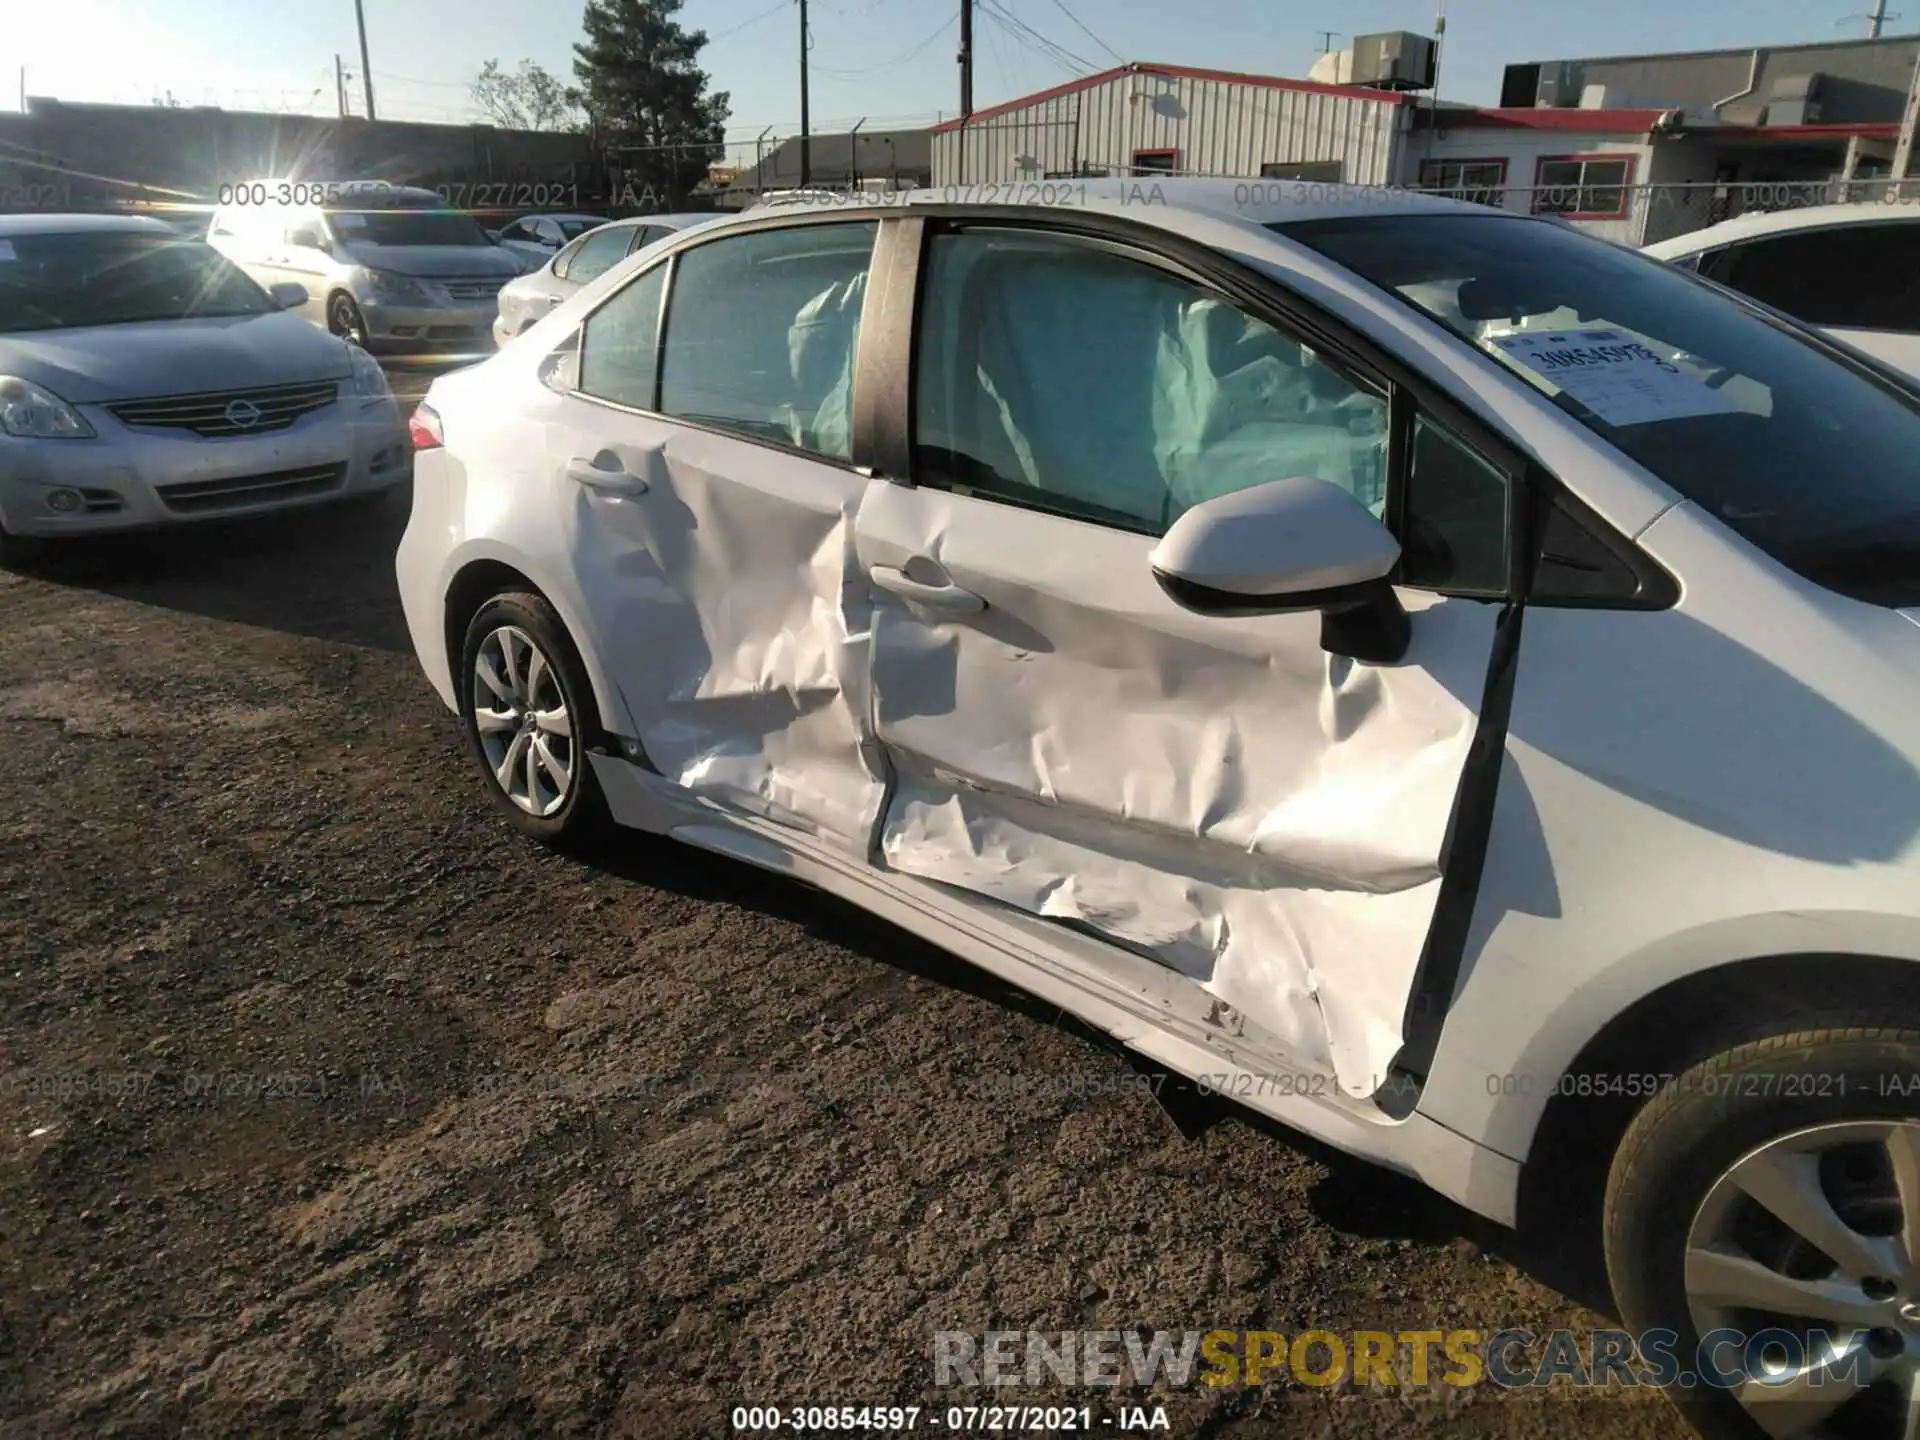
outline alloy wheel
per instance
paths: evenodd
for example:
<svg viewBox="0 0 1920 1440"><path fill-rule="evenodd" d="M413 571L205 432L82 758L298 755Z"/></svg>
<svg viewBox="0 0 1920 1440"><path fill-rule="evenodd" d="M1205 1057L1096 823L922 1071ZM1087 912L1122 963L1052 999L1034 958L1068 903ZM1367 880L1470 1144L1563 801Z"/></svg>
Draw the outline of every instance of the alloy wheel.
<svg viewBox="0 0 1920 1440"><path fill-rule="evenodd" d="M365 349L367 342L364 320L354 302L346 296L337 296L329 310L330 329L333 334Z"/></svg>
<svg viewBox="0 0 1920 1440"><path fill-rule="evenodd" d="M506 624L488 633L475 655L472 713L479 740L496 784L517 807L536 818L552 817L564 807L573 789L577 759L571 718L556 668L525 630Z"/></svg>
<svg viewBox="0 0 1920 1440"><path fill-rule="evenodd" d="M1742 1342L1726 1341L1715 1363L1742 1363L1748 1376L1731 1394L1766 1434L1778 1440L1812 1440L1832 1436L1920 1437L1920 1122L1891 1119L1826 1123L1781 1136L1746 1154L1715 1182L1700 1205L1686 1240L1684 1284L1694 1330L1704 1340L1723 1330L1740 1332Z"/></svg>

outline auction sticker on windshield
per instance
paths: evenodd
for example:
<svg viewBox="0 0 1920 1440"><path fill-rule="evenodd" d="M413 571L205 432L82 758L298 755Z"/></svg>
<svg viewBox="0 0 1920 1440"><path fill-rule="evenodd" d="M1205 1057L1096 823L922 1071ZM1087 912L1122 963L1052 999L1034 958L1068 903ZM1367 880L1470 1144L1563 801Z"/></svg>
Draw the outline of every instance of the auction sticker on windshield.
<svg viewBox="0 0 1920 1440"><path fill-rule="evenodd" d="M1712 414L1735 413L1737 408L1698 377L1667 361L1639 340L1618 329L1585 329L1571 331L1528 333L1491 337L1487 341L1505 356L1573 398L1608 425L1623 426Z"/></svg>

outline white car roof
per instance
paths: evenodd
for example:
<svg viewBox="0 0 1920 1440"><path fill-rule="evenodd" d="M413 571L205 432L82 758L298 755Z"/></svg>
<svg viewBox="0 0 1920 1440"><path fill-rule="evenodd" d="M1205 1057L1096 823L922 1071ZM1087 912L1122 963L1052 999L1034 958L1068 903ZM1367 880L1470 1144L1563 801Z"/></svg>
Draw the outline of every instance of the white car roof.
<svg viewBox="0 0 1920 1440"><path fill-rule="evenodd" d="M108 233L157 233L176 237L179 232L159 219L147 216L105 214L32 213L0 215L0 237L49 234Z"/></svg>
<svg viewBox="0 0 1920 1440"><path fill-rule="evenodd" d="M1541 223L1533 217L1454 199L1384 186L1286 180L1143 176L1135 178L1097 178L923 186L908 190L863 193L797 192L769 195L767 201L740 214L763 219L766 210L800 211L818 208L871 212L908 206L949 204L1116 211L1165 225L1178 214L1236 219L1264 224L1356 216L1427 214L1468 214L1508 218L1516 222Z"/></svg>
<svg viewBox="0 0 1920 1440"><path fill-rule="evenodd" d="M1675 259L1762 235L1878 222L1920 220L1920 212L1881 202L1872 201L1786 209L1745 214L1709 227L1646 246L1645 253L1659 259Z"/></svg>

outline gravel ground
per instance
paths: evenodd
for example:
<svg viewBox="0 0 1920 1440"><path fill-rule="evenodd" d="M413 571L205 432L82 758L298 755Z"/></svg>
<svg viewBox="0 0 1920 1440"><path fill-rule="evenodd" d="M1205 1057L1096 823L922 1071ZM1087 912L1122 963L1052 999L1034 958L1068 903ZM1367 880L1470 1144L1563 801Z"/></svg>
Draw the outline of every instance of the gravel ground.
<svg viewBox="0 0 1920 1440"><path fill-rule="evenodd" d="M1184 1139L1110 1046L944 955L828 899L728 862L630 837L586 861L538 852L491 817L456 728L416 672L390 572L405 502L383 515L331 514L78 551L27 575L0 574L0 730L13 799L0 830L0 1434L726 1434L733 1403L978 1403L931 1387L936 1329L1484 1328L1604 1325L1582 1245L1509 1236L1398 1179L1230 1110ZM1682 1436L1659 1396L1516 1396L1486 1388L1393 1395L1276 1385L1159 1394L1174 1436ZM986 1071L1024 1076L1026 1094L984 1099L970 1079Z"/></svg>

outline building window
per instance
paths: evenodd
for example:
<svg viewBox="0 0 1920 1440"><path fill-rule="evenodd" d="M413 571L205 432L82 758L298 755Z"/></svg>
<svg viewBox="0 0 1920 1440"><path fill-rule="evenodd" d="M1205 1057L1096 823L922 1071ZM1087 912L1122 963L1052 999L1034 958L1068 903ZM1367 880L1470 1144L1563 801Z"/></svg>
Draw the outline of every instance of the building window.
<svg viewBox="0 0 1920 1440"><path fill-rule="evenodd" d="M1263 164L1260 171L1261 178L1323 183L1340 183L1343 179L1343 162L1338 160L1303 162L1283 162Z"/></svg>
<svg viewBox="0 0 1920 1440"><path fill-rule="evenodd" d="M1629 156L1574 156L1545 158L1537 162L1531 212L1537 214L1555 214L1570 219L1622 219L1627 216L1628 188L1632 179L1634 160Z"/></svg>
<svg viewBox="0 0 1920 1440"><path fill-rule="evenodd" d="M1507 163L1506 159L1430 160L1422 161L1419 182L1421 189L1442 193L1450 197L1497 208L1503 205Z"/></svg>
<svg viewBox="0 0 1920 1440"><path fill-rule="evenodd" d="M1171 149L1134 150L1132 158L1132 170L1135 175L1170 174L1178 169L1178 151Z"/></svg>

